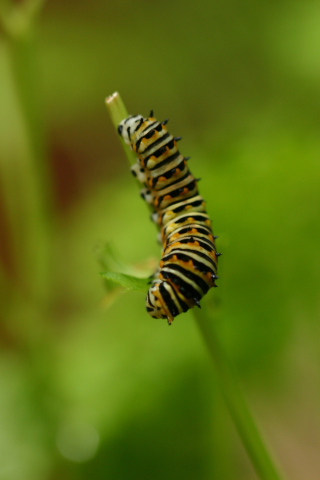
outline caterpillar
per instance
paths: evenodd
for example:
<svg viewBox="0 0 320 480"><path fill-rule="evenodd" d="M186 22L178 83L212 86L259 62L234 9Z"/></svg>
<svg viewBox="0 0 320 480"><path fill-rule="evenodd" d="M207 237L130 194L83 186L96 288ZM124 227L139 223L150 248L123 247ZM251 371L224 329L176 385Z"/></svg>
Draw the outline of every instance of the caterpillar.
<svg viewBox="0 0 320 480"><path fill-rule="evenodd" d="M142 197L152 208L151 219L158 225L162 247L162 256L158 270L153 277L146 299L146 310L154 318L166 318L170 326L176 316L196 306L200 307L200 300L211 287L216 287L218 255L215 245L216 236L212 234L211 221L207 214L203 198L199 195L197 186L199 179L194 178L187 166L188 157L184 157L177 148L177 143L182 137L173 137L167 130L166 125L168 119L162 122L156 121L152 110L148 118L138 115L131 116L121 121L118 127L118 133L137 155L137 162L131 168L132 173L144 186L140 193Z"/></svg>

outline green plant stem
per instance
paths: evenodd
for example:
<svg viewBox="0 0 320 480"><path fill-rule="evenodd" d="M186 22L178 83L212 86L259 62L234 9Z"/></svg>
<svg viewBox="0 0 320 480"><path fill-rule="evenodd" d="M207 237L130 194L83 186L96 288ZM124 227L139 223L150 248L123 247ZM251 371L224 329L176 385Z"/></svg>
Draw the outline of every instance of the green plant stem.
<svg viewBox="0 0 320 480"><path fill-rule="evenodd" d="M113 93L113 94L106 98L106 105L108 109L112 122L116 130L121 121L128 117L129 115L123 102L118 92ZM123 147L125 154L130 165L131 166L136 163L136 159L137 159L136 155L124 141L122 137L118 135L120 141Z"/></svg>
<svg viewBox="0 0 320 480"><path fill-rule="evenodd" d="M222 393L232 419L245 448L258 476L262 480L281 480L281 477L268 451L238 384L236 377L231 368L228 361L216 330L215 323L202 311L194 309L195 318L215 365ZM115 93L106 99L106 103L113 123L116 129L121 121L128 116L128 114L119 94ZM136 162L136 156L124 142L121 137L120 139L130 165Z"/></svg>
<svg viewBox="0 0 320 480"><path fill-rule="evenodd" d="M50 195L51 189L44 146L43 122L39 110L39 77L37 68L35 42L33 37L36 22L43 0L29 0L21 3L1 2L0 7L0 19L4 34L0 36L0 164L0 179L9 227L10 245L13 259L16 280L15 287L31 298L43 301L48 297L50 280L51 230Z"/></svg>
<svg viewBox="0 0 320 480"><path fill-rule="evenodd" d="M231 367L227 358L216 330L216 323L206 313L204 309L200 310L193 309L194 315L217 371L218 378L223 396L232 419L245 448L258 476L262 480L280 480L282 477L279 473L269 453L255 422L239 386L236 376Z"/></svg>

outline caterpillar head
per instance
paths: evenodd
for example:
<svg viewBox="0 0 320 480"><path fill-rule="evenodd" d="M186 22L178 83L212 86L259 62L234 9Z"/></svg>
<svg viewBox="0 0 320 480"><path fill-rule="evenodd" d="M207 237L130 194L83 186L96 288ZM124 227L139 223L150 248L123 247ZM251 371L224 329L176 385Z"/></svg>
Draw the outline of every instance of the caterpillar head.
<svg viewBox="0 0 320 480"><path fill-rule="evenodd" d="M147 295L146 302L146 307L148 314L154 318L167 319L169 326L173 320L175 316L182 312L178 305L175 305L175 302L170 299L173 294L171 285L158 279L156 279L153 284L150 288Z"/></svg>
<svg viewBox="0 0 320 480"><path fill-rule="evenodd" d="M140 115L136 115L134 116L130 116L125 119L121 121L118 127L118 132L123 138L125 142L129 145L131 145L132 140L132 136L133 134L136 130L141 125L144 120L144 118Z"/></svg>

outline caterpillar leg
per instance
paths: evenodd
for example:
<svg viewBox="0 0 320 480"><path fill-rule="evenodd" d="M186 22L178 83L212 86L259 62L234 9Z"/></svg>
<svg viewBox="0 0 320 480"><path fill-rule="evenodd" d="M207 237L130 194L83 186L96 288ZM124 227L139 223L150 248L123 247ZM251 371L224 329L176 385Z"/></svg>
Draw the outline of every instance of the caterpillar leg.
<svg viewBox="0 0 320 480"><path fill-rule="evenodd" d="M137 161L131 168L131 173L132 173L134 177L138 178L138 180L142 183L146 183L147 179L147 176L145 170L140 165Z"/></svg>
<svg viewBox="0 0 320 480"><path fill-rule="evenodd" d="M149 204L153 204L154 200L154 197L150 190L147 188L145 188L140 191L140 196Z"/></svg>

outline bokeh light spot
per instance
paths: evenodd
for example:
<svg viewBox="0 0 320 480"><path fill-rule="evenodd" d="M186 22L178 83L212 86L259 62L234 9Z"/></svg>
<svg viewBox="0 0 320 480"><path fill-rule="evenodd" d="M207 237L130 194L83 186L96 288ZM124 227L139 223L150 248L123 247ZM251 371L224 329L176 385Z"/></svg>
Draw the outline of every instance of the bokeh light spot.
<svg viewBox="0 0 320 480"><path fill-rule="evenodd" d="M80 423L71 423L63 425L58 432L56 440L58 448L62 456L63 456L69 460L76 462L84 462L93 458L97 451L99 444L99 436L97 430L90 424L78 422Z"/></svg>

